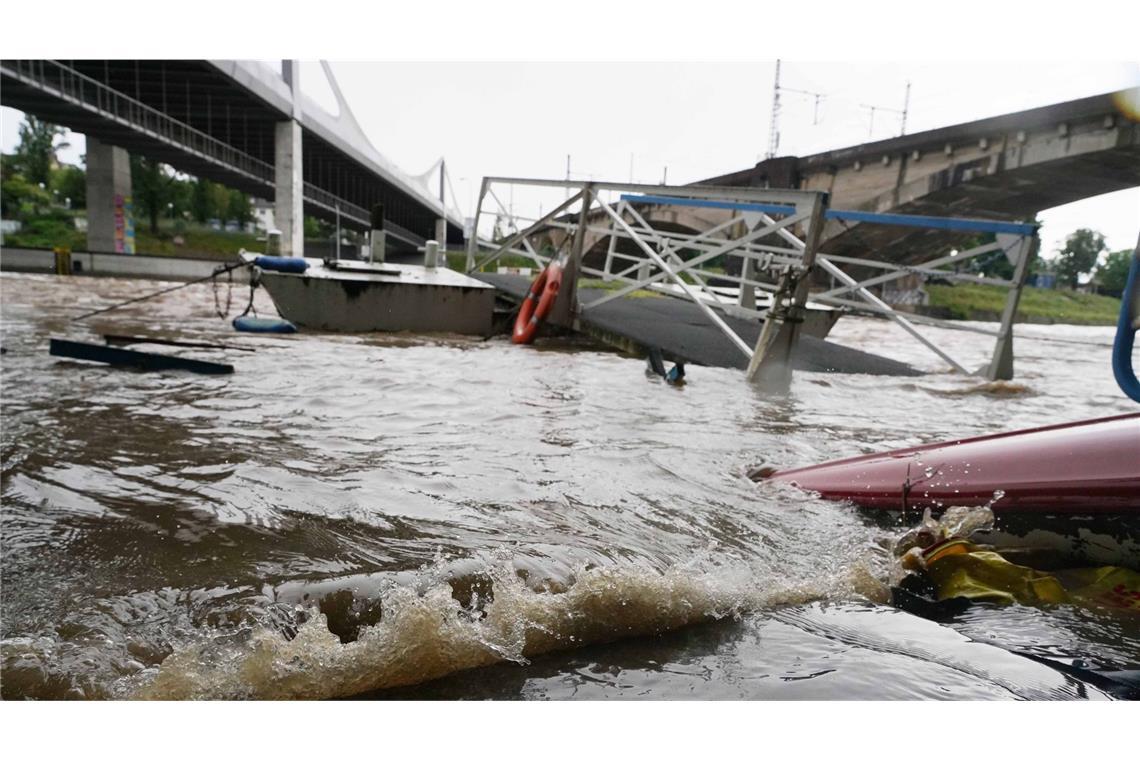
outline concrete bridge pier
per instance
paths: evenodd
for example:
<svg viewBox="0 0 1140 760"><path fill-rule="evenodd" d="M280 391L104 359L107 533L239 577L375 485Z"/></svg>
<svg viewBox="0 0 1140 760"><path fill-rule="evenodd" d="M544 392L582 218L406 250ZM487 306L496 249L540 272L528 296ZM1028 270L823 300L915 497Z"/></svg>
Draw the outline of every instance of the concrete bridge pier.
<svg viewBox="0 0 1140 760"><path fill-rule="evenodd" d="M281 256L303 256L304 236L302 155L302 130L299 122L300 108L299 61L286 59L282 64L282 76L293 92L293 114L289 120L276 122L275 129L275 201L274 215L276 227L281 231Z"/></svg>
<svg viewBox="0 0 1140 760"><path fill-rule="evenodd" d="M447 248L447 221L443 218L438 218L435 223L435 240L439 242L441 252L445 252Z"/></svg>
<svg viewBox="0 0 1140 760"><path fill-rule="evenodd" d="M94 252L136 253L130 163L129 154L125 149L105 143L88 134L86 152L86 182L88 233L88 250Z"/></svg>
<svg viewBox="0 0 1140 760"><path fill-rule="evenodd" d="M301 126L296 120L277 122L275 132L275 202L274 213L275 225L281 232L281 256L303 256L303 187L301 171Z"/></svg>

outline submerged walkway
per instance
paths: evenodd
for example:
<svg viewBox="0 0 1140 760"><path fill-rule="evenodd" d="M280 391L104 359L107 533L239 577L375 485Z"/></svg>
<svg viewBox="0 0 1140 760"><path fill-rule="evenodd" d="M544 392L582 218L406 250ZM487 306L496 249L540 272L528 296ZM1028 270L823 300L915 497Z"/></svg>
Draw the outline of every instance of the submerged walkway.
<svg viewBox="0 0 1140 760"><path fill-rule="evenodd" d="M632 297L626 296L581 313L579 321L584 331L603 342L634 353L645 353L651 347L660 348L667 359L700 365L742 369L747 369L748 360L716 326L691 301L670 297ZM801 334L792 361L792 369L803 371L902 376L916 376L924 374L907 364ZM510 299L522 301L533 278L518 275L473 273L472 277L493 285ZM748 345L755 345L763 323L720 314L722 318ZM589 303L609 294L605 289L579 288L578 293L582 302Z"/></svg>

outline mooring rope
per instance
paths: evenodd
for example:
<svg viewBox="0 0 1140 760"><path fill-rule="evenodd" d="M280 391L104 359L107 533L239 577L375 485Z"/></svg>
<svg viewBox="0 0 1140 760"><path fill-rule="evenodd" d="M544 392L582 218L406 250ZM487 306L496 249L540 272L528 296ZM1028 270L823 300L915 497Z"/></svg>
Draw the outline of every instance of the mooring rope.
<svg viewBox="0 0 1140 760"><path fill-rule="evenodd" d="M252 262L239 262L241 263L230 264L216 268L211 275L194 280L175 286L167 288L142 296L126 300L111 306L91 311L72 318L70 321L74 322L82 320L95 315L107 312L135 303L147 300L197 284L210 280L215 280L220 274L226 274L243 267L252 266Z"/></svg>

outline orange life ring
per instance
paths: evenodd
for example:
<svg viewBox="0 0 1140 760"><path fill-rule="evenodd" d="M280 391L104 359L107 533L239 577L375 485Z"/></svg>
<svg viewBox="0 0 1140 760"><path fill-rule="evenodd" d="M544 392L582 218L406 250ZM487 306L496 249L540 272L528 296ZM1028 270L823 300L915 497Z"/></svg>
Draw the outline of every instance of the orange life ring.
<svg viewBox="0 0 1140 760"><path fill-rule="evenodd" d="M539 275L531 285L518 313L512 336L512 342L518 344L528 344L533 342L539 326L549 314L558 295L562 280L562 267L556 262L552 261Z"/></svg>

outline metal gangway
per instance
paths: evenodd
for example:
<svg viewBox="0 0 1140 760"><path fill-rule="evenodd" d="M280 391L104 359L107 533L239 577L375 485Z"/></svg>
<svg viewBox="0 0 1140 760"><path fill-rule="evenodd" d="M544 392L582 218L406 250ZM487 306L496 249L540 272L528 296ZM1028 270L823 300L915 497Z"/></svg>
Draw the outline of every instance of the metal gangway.
<svg viewBox="0 0 1140 760"><path fill-rule="evenodd" d="M566 266L566 282L551 322L573 328L580 317L609 302L643 289L687 299L748 359L748 379L766 387L787 388L791 375L790 362L808 306L823 306L886 317L935 354L954 371L969 374L970 370L915 327L920 324L971 331L995 338L991 361L975 373L990 379L1010 379L1013 375L1012 324L1038 240L1036 225L988 220L871 213L828 208L828 195L823 192L692 185L676 186L499 177L484 178L474 219L475 231L483 214L493 213L507 228L494 242L469 237L466 264L467 273L480 272L506 255L526 258L540 268L559 256ZM912 275L995 285L1009 289L997 330L897 310L870 289ZM962 251L939 251L914 264L822 253L820 249L825 223L830 220L843 224L881 224L990 236L994 239ZM567 195L550 211L534 219L518 215L499 196L504 187L560 189ZM942 268L1000 251L1008 258L1015 272L1010 279L984 276ZM711 212L723 217L700 232L683 232L651 219L663 210ZM725 321L725 315L764 321L756 345L750 346ZM578 277L594 277L619 287L587 302L578 297ZM584 253L606 243L605 264L600 268L585 266ZM832 287L812 291L812 272L823 271L832 281ZM724 257L739 259L738 275L710 265ZM618 240L630 240L638 253L619 252ZM712 282L733 284L735 291L713 286Z"/></svg>

